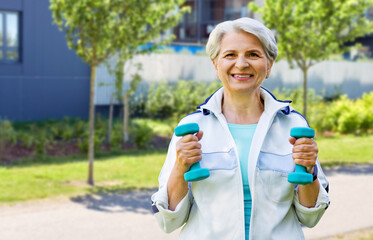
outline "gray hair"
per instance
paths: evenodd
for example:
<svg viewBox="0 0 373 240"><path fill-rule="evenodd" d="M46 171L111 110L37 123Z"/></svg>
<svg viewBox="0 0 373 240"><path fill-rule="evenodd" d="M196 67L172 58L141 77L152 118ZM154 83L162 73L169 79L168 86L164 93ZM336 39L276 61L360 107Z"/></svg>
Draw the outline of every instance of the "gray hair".
<svg viewBox="0 0 373 240"><path fill-rule="evenodd" d="M250 18L241 18L231 21L226 21L219 24L214 29L210 34L206 47L206 51L211 60L215 60L219 54L221 41L223 37L226 33L242 31L255 35L260 41L268 58L274 62L276 60L278 53L278 49L276 43L275 37L271 30L266 27L260 22L254 19Z"/></svg>

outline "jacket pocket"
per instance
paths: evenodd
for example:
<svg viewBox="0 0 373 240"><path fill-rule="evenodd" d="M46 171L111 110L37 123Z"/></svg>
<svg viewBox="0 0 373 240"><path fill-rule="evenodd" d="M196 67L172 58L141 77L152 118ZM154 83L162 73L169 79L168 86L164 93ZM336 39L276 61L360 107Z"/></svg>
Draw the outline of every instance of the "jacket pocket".
<svg viewBox="0 0 373 240"><path fill-rule="evenodd" d="M224 151L220 152L214 152L202 153L202 159L200 162L200 164L202 168L207 168L210 170L231 170L237 168L238 166L234 149L230 149L229 151L225 152Z"/></svg>
<svg viewBox="0 0 373 240"><path fill-rule="evenodd" d="M294 185L288 182L287 178L289 173L294 172L295 164L293 163L292 154L284 155L278 155L270 153L261 152L259 156L258 163L258 171L259 175L258 178L262 185L263 190L267 199L277 203L289 201L292 201L294 194Z"/></svg>

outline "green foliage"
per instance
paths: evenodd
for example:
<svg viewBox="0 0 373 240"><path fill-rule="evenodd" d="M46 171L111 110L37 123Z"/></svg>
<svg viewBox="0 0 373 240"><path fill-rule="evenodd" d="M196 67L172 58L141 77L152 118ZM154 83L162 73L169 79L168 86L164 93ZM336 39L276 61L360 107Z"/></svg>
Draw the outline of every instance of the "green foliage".
<svg viewBox="0 0 373 240"><path fill-rule="evenodd" d="M155 40L163 31L177 24L181 16L187 9L182 7L178 12L174 9L182 4L185 0L158 0L160 1L146 0L139 1L137 0L107 0L103 1L91 0L50 0L50 8L54 19L54 23L58 25L60 29L65 31L68 46L76 51L77 55L91 66L96 66L108 58L118 53L121 60L125 61L131 58L137 52L144 52L151 48L145 49L140 49L137 47L146 44L152 41L156 43L165 41L163 39Z"/></svg>
<svg viewBox="0 0 373 240"><path fill-rule="evenodd" d="M80 151L83 152L87 152L89 147L89 143L88 132L86 136L77 140L77 144ZM100 134L95 134L94 137L94 149L96 153L100 150L100 147L101 143L106 139Z"/></svg>
<svg viewBox="0 0 373 240"><path fill-rule="evenodd" d="M73 137L78 138L82 138L80 137L86 136L86 134L88 127L86 122L80 119L77 119L73 124L74 131L73 132Z"/></svg>
<svg viewBox="0 0 373 240"><path fill-rule="evenodd" d="M345 43L354 41L356 38L373 32L373 22L370 22L365 16L365 10L373 6L373 0L356 0L352 1L340 0L305 0L301 1L293 0L265 0L263 8L259 8L253 1L249 5L251 10L262 14L262 18L267 27L274 30L278 42L279 54L279 58L286 58L290 65L296 64L300 69L312 66L315 62L326 59L333 54L342 53L348 49Z"/></svg>
<svg viewBox="0 0 373 240"><path fill-rule="evenodd" d="M4 156L6 151L6 144L9 143L15 143L16 141L16 136L17 138L16 132L15 132L11 122L7 120L1 120L0 118L0 160L3 159Z"/></svg>
<svg viewBox="0 0 373 240"><path fill-rule="evenodd" d="M360 127L362 132L366 132L372 129L373 127L373 92L369 92L371 93L364 93L361 99L357 99L356 103L362 117L361 125Z"/></svg>
<svg viewBox="0 0 373 240"><path fill-rule="evenodd" d="M21 144L28 149L31 149L33 145L34 141L34 137L33 135L28 133L28 132L21 131L19 132L18 133L18 137L17 137Z"/></svg>
<svg viewBox="0 0 373 240"><path fill-rule="evenodd" d="M303 78L304 99L307 99L307 73L309 68L319 61L327 59L332 55L345 52L349 47L347 43L353 42L358 37L364 36L373 32L373 22L369 21L365 16L365 10L373 6L373 0L286 0L265 0L263 8L259 8L254 2L249 2L249 8L254 12L261 13L261 16L266 26L275 32L279 54L279 59L285 58L291 67L295 65L303 71ZM303 110L303 114L307 117L307 101L304 101Z"/></svg>
<svg viewBox="0 0 373 240"><path fill-rule="evenodd" d="M1 120L0 118L0 142L6 143L5 142L11 143L15 143L17 139L17 135L15 131L11 122L7 120Z"/></svg>
<svg viewBox="0 0 373 240"><path fill-rule="evenodd" d="M150 117L161 118L165 118L174 117L178 119L192 112L196 111L196 107L204 102L206 98L216 91L221 86L221 82L216 82L208 83L192 81L186 81L180 80L176 84L171 84L164 82L157 84L152 84L149 89L145 108Z"/></svg>
<svg viewBox="0 0 373 240"><path fill-rule="evenodd" d="M316 105L317 111L315 112L311 122L314 124L316 129L321 132L327 131L331 131L344 134L349 133L360 134L369 132L373 130L373 112L372 106L373 92L369 93L365 93L362 98L355 100L348 99L347 95L342 95L340 98L329 103L320 102Z"/></svg>
<svg viewBox="0 0 373 240"><path fill-rule="evenodd" d="M146 149L151 147L150 143L153 137L153 129L145 122L140 122L136 123L133 123L130 130L130 134L133 140L136 144L136 146L140 149Z"/></svg>
<svg viewBox="0 0 373 240"><path fill-rule="evenodd" d="M122 148L123 138L123 125L118 123L114 125L112 130L110 142L109 141L110 147L111 149L115 149L118 150Z"/></svg>
<svg viewBox="0 0 373 240"><path fill-rule="evenodd" d="M32 133L34 137L34 145L35 149L34 150L38 158L44 158L46 155L46 146L47 144L50 140L48 135L47 128L41 128L36 125L37 124L32 124L30 128Z"/></svg>

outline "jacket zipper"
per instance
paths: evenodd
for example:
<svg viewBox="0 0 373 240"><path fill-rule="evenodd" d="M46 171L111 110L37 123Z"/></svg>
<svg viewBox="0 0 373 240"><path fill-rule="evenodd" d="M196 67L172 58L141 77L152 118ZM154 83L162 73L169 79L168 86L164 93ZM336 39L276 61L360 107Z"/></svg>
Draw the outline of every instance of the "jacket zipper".
<svg viewBox="0 0 373 240"><path fill-rule="evenodd" d="M233 138L228 127L227 121L226 120L222 113L217 114L217 118L223 127L230 139L230 142L234 149L236 158L236 161L238 165L238 169L240 174L239 179L240 184L242 191L239 191L240 196L241 200L240 203L240 207L243 212L244 213L244 205L243 186L243 181L241 175L241 168L239 160L237 148ZM245 225L244 214L241 217L241 226L243 234L242 233L243 240L245 239Z"/></svg>

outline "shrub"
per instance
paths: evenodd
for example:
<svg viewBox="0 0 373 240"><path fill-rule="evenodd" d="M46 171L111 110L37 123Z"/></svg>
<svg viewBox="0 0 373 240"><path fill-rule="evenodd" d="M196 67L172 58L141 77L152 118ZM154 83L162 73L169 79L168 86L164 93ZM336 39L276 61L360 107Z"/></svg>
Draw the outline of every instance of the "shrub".
<svg viewBox="0 0 373 240"><path fill-rule="evenodd" d="M11 122L7 120L1 120L0 118L0 160L3 159L4 156L6 151L6 144L9 143L15 143L16 141L16 133L14 130Z"/></svg>
<svg viewBox="0 0 373 240"><path fill-rule="evenodd" d="M27 132L22 131L18 132L18 137L17 137L19 141L20 141L22 145L28 149L31 149L33 144L35 140L33 135L28 133L28 132Z"/></svg>
<svg viewBox="0 0 373 240"><path fill-rule="evenodd" d="M113 127L111 135L111 138L109 142L110 146L110 148L118 150L119 149L121 149L123 140L123 125L121 124L115 124Z"/></svg>
<svg viewBox="0 0 373 240"><path fill-rule="evenodd" d="M78 139L77 143L78 147L81 152L88 152L89 146L89 135L88 132L86 136L79 139ZM104 138L100 135L99 134L95 134L94 137L94 151L95 153L99 152L100 146L102 142L103 142L105 138Z"/></svg>
<svg viewBox="0 0 373 240"><path fill-rule="evenodd" d="M220 87L221 83L217 81L209 83L180 80L176 84L160 83L158 85L152 84L148 92L148 97L145 105L146 111L150 117L163 119L171 117L175 117L178 119L192 112L196 111L196 107L204 102L207 97L208 97Z"/></svg>
<svg viewBox="0 0 373 240"><path fill-rule="evenodd" d="M80 137L86 136L86 132L88 131L88 124L84 121L80 119L79 119L75 121L73 125L73 137L78 138L82 138Z"/></svg>
<svg viewBox="0 0 373 240"><path fill-rule="evenodd" d="M32 124L30 128L32 133L35 138L34 141L34 145L35 149L34 150L36 154L36 156L40 158L44 158L46 154L46 146L49 141L49 135L48 137L46 128L39 128L36 124Z"/></svg>
<svg viewBox="0 0 373 240"><path fill-rule="evenodd" d="M171 86L164 82L157 84L153 83L149 88L148 93L148 97L145 105L146 111L151 117L162 118L166 118L172 115L173 112L175 107L175 101L173 93L173 89Z"/></svg>
<svg viewBox="0 0 373 240"><path fill-rule="evenodd" d="M130 135L133 140L138 148L142 149L151 148L150 143L153 137L153 132L152 128L145 122L141 122L143 123L133 123L130 129Z"/></svg>
<svg viewBox="0 0 373 240"><path fill-rule="evenodd" d="M362 117L361 125L360 127L362 132L368 132L368 131L373 129L373 92L369 92L371 93L364 93L361 99L358 99L356 102L357 107L359 110Z"/></svg>
<svg viewBox="0 0 373 240"><path fill-rule="evenodd" d="M11 122L7 120L1 120L0 118L0 141L6 143L4 142L11 143L15 143L17 140L17 136L16 131L15 131Z"/></svg>

